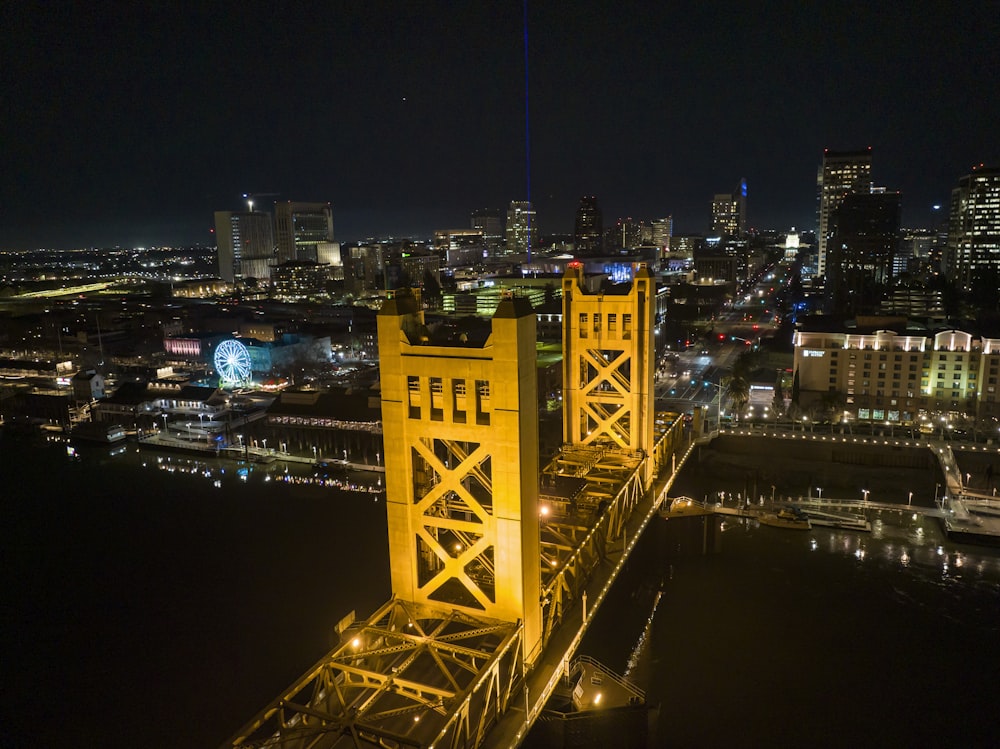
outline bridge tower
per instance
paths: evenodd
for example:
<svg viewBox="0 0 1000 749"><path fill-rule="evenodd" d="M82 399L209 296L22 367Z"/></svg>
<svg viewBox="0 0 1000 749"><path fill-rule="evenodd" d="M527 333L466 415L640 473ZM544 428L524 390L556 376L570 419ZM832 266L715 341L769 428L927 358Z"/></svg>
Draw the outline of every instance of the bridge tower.
<svg viewBox="0 0 1000 749"><path fill-rule="evenodd" d="M645 264L636 264L632 286L626 293L591 293L584 288L582 263L570 263L562 279L563 393L564 444L605 446L651 457L654 431L655 303L655 279ZM643 484L647 487L652 479L654 462L650 459L645 461Z"/></svg>
<svg viewBox="0 0 1000 749"><path fill-rule="evenodd" d="M424 322L418 298L406 289L385 302L378 316L378 326L391 581L394 596L403 600L509 622L523 621L523 655L530 664L537 654L541 633L541 563L538 508L538 430L536 366L536 318L527 299L503 298L492 320L492 331L485 343L432 341Z"/></svg>

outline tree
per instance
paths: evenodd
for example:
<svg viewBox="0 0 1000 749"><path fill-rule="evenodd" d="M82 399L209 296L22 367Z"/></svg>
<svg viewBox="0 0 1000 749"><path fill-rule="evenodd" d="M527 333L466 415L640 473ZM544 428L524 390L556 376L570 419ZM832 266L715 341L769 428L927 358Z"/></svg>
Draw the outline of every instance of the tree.
<svg viewBox="0 0 1000 749"><path fill-rule="evenodd" d="M831 423L835 423L839 420L845 409L847 404L845 395L841 391L832 390L823 394L821 401L822 413Z"/></svg>
<svg viewBox="0 0 1000 749"><path fill-rule="evenodd" d="M426 303L433 308L437 308L440 304L442 294L442 290L436 273L432 273L428 268L423 273L422 288L423 299Z"/></svg>
<svg viewBox="0 0 1000 749"><path fill-rule="evenodd" d="M782 384L782 374L779 370L773 390L773 395L771 407L775 419L781 419L785 414L784 394Z"/></svg>
<svg viewBox="0 0 1000 749"><path fill-rule="evenodd" d="M731 402L734 413L738 422L750 398L750 386L749 379L735 367L733 373L722 380L723 393Z"/></svg>

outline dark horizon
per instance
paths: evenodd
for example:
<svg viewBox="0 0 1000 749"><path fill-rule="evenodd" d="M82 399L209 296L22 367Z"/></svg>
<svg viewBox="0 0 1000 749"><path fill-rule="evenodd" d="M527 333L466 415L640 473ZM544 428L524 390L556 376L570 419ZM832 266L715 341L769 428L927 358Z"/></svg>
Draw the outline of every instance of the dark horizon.
<svg viewBox="0 0 1000 749"><path fill-rule="evenodd" d="M526 199L524 30L521 2L456 8L442 3L408 7L376 2L358 8L347 5L226 9L86 5L52 9L13 4L3 8L4 101L0 249L212 244L213 211L242 209L244 193L259 193L262 207L277 199L331 202L337 241L379 236L430 236L435 229L467 227L471 210ZM901 7L814 10L794 5L691 7L680 14L665 6L628 12L605 2L580 2L571 14L539 3L528 8L531 192L542 234L571 233L579 197L595 194L607 225L624 216L648 220L672 214L676 233L707 233L712 199L747 178L749 226L779 230L815 228L815 174L825 148L847 150L872 146L874 183L901 192L905 226L931 226L960 177L978 163L1000 163L994 123L1000 119L1000 101L992 93L1000 20L986 8L965 7L921 15Z"/></svg>

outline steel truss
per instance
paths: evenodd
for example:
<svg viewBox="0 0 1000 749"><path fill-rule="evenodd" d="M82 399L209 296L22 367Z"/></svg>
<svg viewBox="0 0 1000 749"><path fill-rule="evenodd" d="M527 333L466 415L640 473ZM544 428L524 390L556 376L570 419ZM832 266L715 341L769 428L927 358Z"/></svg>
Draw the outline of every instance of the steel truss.
<svg viewBox="0 0 1000 749"><path fill-rule="evenodd" d="M580 595L594 568L607 558L610 545L623 538L626 523L647 488L643 483L646 460L654 460L658 469L662 468L683 440L683 422L680 414L659 413L656 420L655 443L651 455L647 456L597 445L565 445L546 467L542 473L583 478L587 483L586 489L571 500L547 507L541 527L543 628L543 646L560 624L565 611Z"/></svg>
<svg viewBox="0 0 1000 749"><path fill-rule="evenodd" d="M562 621L564 612L580 595L594 568L607 558L609 543L622 537L625 522L642 497L645 487L642 480L645 457L621 450L604 447L567 446L545 469L546 473L579 476L587 482L586 488L568 505L550 509L551 513L541 527L543 610L543 646Z"/></svg>
<svg viewBox="0 0 1000 749"><path fill-rule="evenodd" d="M426 748L471 749L480 745L487 731L508 708L510 698L523 679L521 622L507 623L442 608L391 600L363 623L344 632L341 645L328 653L225 744L228 748L279 747L286 749L324 749L336 747Z"/></svg>

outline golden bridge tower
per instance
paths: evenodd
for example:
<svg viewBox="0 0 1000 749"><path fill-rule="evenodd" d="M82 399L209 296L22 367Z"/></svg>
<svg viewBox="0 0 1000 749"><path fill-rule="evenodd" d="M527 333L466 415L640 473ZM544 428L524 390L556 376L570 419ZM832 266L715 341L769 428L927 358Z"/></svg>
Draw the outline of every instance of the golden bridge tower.
<svg viewBox="0 0 1000 749"><path fill-rule="evenodd" d="M649 456L653 446L654 420L654 380L655 350L654 331L655 279L644 263L635 266L633 283L627 293L590 293L584 288L582 263L570 263L562 279L563 329L563 437L566 444L603 446ZM653 471L653 460L647 460L643 482L648 487Z"/></svg>
<svg viewBox="0 0 1000 749"><path fill-rule="evenodd" d="M393 595L399 599L510 622L523 621L525 659L534 660L541 634L541 562L538 508L538 431L536 367L536 318L527 299L505 298L493 316L491 336L479 345L466 341L434 342L425 326L418 298L405 289L386 301L378 316L378 325L390 562Z"/></svg>

